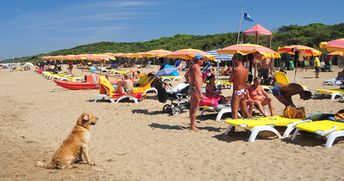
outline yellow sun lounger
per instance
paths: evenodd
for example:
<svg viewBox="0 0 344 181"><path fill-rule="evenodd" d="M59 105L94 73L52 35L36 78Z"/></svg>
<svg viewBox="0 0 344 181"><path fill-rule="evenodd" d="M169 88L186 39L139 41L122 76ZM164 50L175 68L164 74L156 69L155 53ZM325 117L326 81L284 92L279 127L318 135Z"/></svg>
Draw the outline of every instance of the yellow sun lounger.
<svg viewBox="0 0 344 181"><path fill-rule="evenodd" d="M292 139L294 140L300 131L304 131L314 133L327 138L326 145L325 143L325 148L329 148L332 147L333 143L334 142L336 138L344 136L344 123L342 122L333 121L327 120L320 120L322 121L307 122L301 123L297 125L296 126L296 130L293 135Z"/></svg>
<svg viewBox="0 0 344 181"><path fill-rule="evenodd" d="M289 84L290 82L288 78L285 73L281 72L275 72L274 77L276 81L276 84L282 85L285 84Z"/></svg>
<svg viewBox="0 0 344 181"><path fill-rule="evenodd" d="M298 124L302 122L304 122L304 120L300 119L293 119L287 118L280 116L272 116L268 117L253 118L247 119L229 119L225 122L230 125L227 128L225 132L227 136L232 127L241 127L245 129L249 129L251 132L250 136L248 140L250 142L254 142L259 132L264 131L269 131L275 134L280 138L284 138L289 136L289 135L294 129L296 124ZM274 128L275 126L282 127L287 127L287 128L284 132L283 136Z"/></svg>
<svg viewBox="0 0 344 181"><path fill-rule="evenodd" d="M331 96L331 100L335 101L339 96L339 100L344 99L344 89L316 89L315 92L316 95L329 95Z"/></svg>

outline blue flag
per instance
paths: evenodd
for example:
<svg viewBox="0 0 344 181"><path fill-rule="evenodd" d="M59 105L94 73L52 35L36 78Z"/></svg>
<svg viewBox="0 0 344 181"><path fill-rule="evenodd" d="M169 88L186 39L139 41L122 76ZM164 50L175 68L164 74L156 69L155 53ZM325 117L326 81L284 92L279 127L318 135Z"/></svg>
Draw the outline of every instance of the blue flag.
<svg viewBox="0 0 344 181"><path fill-rule="evenodd" d="M248 13L244 12L244 20L250 21L254 21L250 15Z"/></svg>

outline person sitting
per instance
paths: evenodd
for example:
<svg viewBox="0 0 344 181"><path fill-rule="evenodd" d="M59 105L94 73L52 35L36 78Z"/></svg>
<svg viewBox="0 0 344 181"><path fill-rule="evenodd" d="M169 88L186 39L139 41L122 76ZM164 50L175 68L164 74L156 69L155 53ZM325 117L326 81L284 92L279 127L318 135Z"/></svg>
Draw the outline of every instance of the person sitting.
<svg viewBox="0 0 344 181"><path fill-rule="evenodd" d="M258 76L254 80L254 84L250 86L249 91L249 95L251 99L252 99L254 104L262 115L266 117L267 115L264 110L263 107L263 106L268 105L269 107L270 115L273 116L273 112L272 103L271 99L270 99L264 89L260 86L261 80Z"/></svg>
<svg viewBox="0 0 344 181"><path fill-rule="evenodd" d="M206 91L205 96L209 98L216 97L220 97L219 104L227 104L228 102L226 98L222 95L221 96L221 91L217 89L215 81L215 76L212 72L208 77L207 75L206 82L207 82L206 85Z"/></svg>
<svg viewBox="0 0 344 181"><path fill-rule="evenodd" d="M251 74L249 75L248 76L248 80L246 82L246 102L248 109L248 117L251 118L252 116L254 106L254 102L251 98L249 94L249 91L248 91L252 85L253 77Z"/></svg>
<svg viewBox="0 0 344 181"><path fill-rule="evenodd" d="M133 84L132 80L131 80L129 75L125 74L122 79L122 80L117 81L117 87L116 92L119 93L124 94L128 93L132 93L133 91Z"/></svg>
<svg viewBox="0 0 344 181"><path fill-rule="evenodd" d="M310 91L304 90L304 88L300 85L296 83L288 83L290 84L276 85L277 86L273 87L272 92L275 97L283 104L287 107L289 106L296 107L292 100L292 96L298 94L299 94L301 99L306 100L310 99L312 97L312 93Z"/></svg>

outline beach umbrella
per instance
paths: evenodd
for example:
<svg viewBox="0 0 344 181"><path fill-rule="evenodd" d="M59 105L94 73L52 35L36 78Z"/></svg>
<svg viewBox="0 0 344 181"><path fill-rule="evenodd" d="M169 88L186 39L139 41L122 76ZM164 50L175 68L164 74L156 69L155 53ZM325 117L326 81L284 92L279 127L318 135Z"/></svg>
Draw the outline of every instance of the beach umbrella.
<svg viewBox="0 0 344 181"><path fill-rule="evenodd" d="M280 54L272 50L271 49L260 45L252 44L246 43L248 44L238 44L229 46L221 49L216 52L219 54L228 54L232 55L236 53L238 53L242 55L246 55L252 53L259 53L263 55L263 57L268 58L280 58Z"/></svg>
<svg viewBox="0 0 344 181"><path fill-rule="evenodd" d="M271 49L260 45L252 44L246 43L248 44L238 44L229 46L221 49L217 51L217 53L222 54L233 54L238 53L242 55L247 55L251 53L258 53L264 56L262 57L265 58L280 58L280 54L276 52ZM255 69L254 73L254 77L256 77L257 64L258 63L254 62Z"/></svg>
<svg viewBox="0 0 344 181"><path fill-rule="evenodd" d="M258 40L259 36L269 36L270 46L271 49L272 32L267 29L261 25L260 24L256 24L256 25L250 28L243 32L244 35L253 36L255 36L256 42L256 44L258 44Z"/></svg>
<svg viewBox="0 0 344 181"><path fill-rule="evenodd" d="M338 55L339 56L344 56L344 51L334 51L328 54L329 55L334 56Z"/></svg>
<svg viewBox="0 0 344 181"><path fill-rule="evenodd" d="M181 49L166 55L165 57L167 58L178 59L193 60L194 56L198 54L200 54L208 60L214 60L215 58L215 57L203 51L195 49Z"/></svg>
<svg viewBox="0 0 344 181"><path fill-rule="evenodd" d="M323 53L322 52L313 48L307 46L301 45L287 45L289 46L280 47L278 48L278 52L283 53L291 53L296 50L298 50L300 55L313 56L319 56ZM294 84L296 81L297 67L298 63L299 62L296 62L295 69Z"/></svg>
<svg viewBox="0 0 344 181"><path fill-rule="evenodd" d="M318 45L321 47L319 48L326 49L329 51L344 51L344 38L339 38L341 39L338 39L326 42L322 42Z"/></svg>
<svg viewBox="0 0 344 181"><path fill-rule="evenodd" d="M157 58L163 57L171 53L172 53L172 51L161 49L157 49L159 50L153 50L146 52L142 53L142 56L148 58L159 57Z"/></svg>
<svg viewBox="0 0 344 181"><path fill-rule="evenodd" d="M233 56L232 55L224 54L219 54L218 55L217 50L213 50L209 51L206 51L206 53L207 53L214 56L215 58L215 60L226 61L231 61L231 60Z"/></svg>
<svg viewBox="0 0 344 181"><path fill-rule="evenodd" d="M313 48L307 46L301 45L287 45L289 46L280 47L278 48L278 52L283 53L293 53L293 50L298 49L296 50L300 51L301 56L302 55L309 56L319 56L323 53L322 52Z"/></svg>

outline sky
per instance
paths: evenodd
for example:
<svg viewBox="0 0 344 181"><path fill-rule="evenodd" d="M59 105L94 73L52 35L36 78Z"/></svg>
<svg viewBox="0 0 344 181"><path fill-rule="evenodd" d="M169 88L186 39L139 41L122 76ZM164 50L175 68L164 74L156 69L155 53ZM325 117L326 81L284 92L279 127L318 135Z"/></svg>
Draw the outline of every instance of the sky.
<svg viewBox="0 0 344 181"><path fill-rule="evenodd" d="M293 24L304 25L311 23L336 24L344 22L344 15L343 10L344 0L290 0L286 1L270 0L0 0L0 60L15 57L28 56L63 49L70 48L80 45L104 41L122 42L145 41L162 37L174 36L176 34L187 34L200 35L233 32L237 32L240 18L240 12L241 6L253 18L255 22L243 21L242 29L244 30L258 23L275 32L280 26Z"/></svg>

